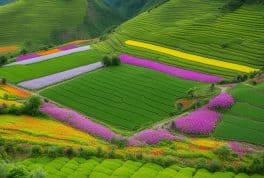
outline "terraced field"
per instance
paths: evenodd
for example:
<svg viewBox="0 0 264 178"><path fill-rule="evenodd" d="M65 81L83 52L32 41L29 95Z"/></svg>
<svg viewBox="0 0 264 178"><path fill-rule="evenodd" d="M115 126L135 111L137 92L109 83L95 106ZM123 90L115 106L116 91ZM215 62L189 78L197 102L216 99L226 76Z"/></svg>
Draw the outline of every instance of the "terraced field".
<svg viewBox="0 0 264 178"><path fill-rule="evenodd" d="M95 149L97 145L103 147L107 145L106 143L96 138L85 133L75 129L71 127L47 118L43 118L24 116L0 115L0 132L1 138L21 142L26 142L43 145L52 145L67 146L92 148Z"/></svg>
<svg viewBox="0 0 264 178"><path fill-rule="evenodd" d="M90 64L101 60L103 56L103 54L97 50L91 50L87 51L73 54L42 62L29 65L17 65L6 67L2 67L0 70L0 76L7 79L11 82L16 83L41 77L67 70L73 68L81 66Z"/></svg>
<svg viewBox="0 0 264 178"><path fill-rule="evenodd" d="M181 67L214 74L228 78L232 78L240 73L233 70L221 68L184 60L181 58L160 53L150 50L126 45L124 41L131 40L141 41L203 57L211 58L255 68L262 66L264 62L263 58L264 54L262 49L264 46L263 36L264 30L264 23L263 18L264 10L263 5L250 4L246 4L237 10L231 13L225 13L218 10L228 1L208 0L170 0L161 6L150 11L143 13L136 17L128 21L115 30L115 33L111 34L105 42L99 43L96 46L101 49L112 53L121 52L162 62Z"/></svg>
<svg viewBox="0 0 264 178"><path fill-rule="evenodd" d="M158 121L168 118L170 113L175 111L175 101L180 98L186 96L188 89L197 86L201 86L202 84L197 82L187 81L161 73L148 69L123 64L120 66L107 68L86 74L70 81L41 91L41 95L49 98L57 102L86 114L90 117L120 129L126 129L130 131L134 131L143 127L148 126Z"/></svg>
<svg viewBox="0 0 264 178"><path fill-rule="evenodd" d="M230 111L227 111L224 115L222 120L218 126L215 131L214 136L219 138L240 140L249 142L257 144L264 144L264 132L263 134L264 126L264 120L263 115L264 117L264 90L263 88L264 84L260 84L256 87L243 85L242 84L231 90L231 93L236 100L236 104L232 107Z"/></svg>
<svg viewBox="0 0 264 178"><path fill-rule="evenodd" d="M174 165L164 168L156 164L150 163L145 164L140 162L130 161L124 161L116 159L106 159L104 160L96 158L92 158L87 160L80 158L75 158L71 159L63 157L55 158L57 159L44 157L42 158L31 158L17 163L17 165L21 165L25 166L28 171L33 172L40 167L43 169L46 174L47 178L67 177L90 178L144 178L142 177L151 178L203 178L207 177L214 178L263 178L263 176L255 175L249 176L245 174L239 174L237 175L231 172L219 172L211 173L203 169L197 170L197 171L193 168L186 167L184 168ZM12 166L12 163L7 166Z"/></svg>

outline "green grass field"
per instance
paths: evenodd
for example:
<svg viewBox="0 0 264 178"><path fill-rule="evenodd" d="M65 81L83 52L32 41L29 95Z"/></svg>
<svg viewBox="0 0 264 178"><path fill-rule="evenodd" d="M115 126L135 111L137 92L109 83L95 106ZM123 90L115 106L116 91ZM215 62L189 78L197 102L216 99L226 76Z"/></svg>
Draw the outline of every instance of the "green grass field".
<svg viewBox="0 0 264 178"><path fill-rule="evenodd" d="M218 126L215 131L214 136L221 138L228 139L233 139L238 140L245 141L258 144L264 144L264 132L263 134L264 126L264 117L263 119L264 113L264 90L258 88L263 88L264 84L260 84L255 87L243 85L240 85L235 88L231 90L231 94L235 97L236 103L231 109L225 113L222 120Z"/></svg>
<svg viewBox="0 0 264 178"><path fill-rule="evenodd" d="M112 67L85 74L68 82L49 88L41 92L42 95L66 106L82 112L83 113L95 119L120 129L127 129L131 131L144 127L169 117L169 113L175 111L175 101L180 98L186 96L187 90L195 86L205 85L197 82L187 81L148 69L126 65L124 64L118 67Z"/></svg>
<svg viewBox="0 0 264 178"><path fill-rule="evenodd" d="M236 175L235 173L229 172L219 172L211 173L206 170L202 169L196 171L194 168L187 167L183 168L176 165L174 165L164 168L156 164L150 163L144 163L132 161L123 161L116 159L106 159L92 158L87 160L82 158L75 158L71 159L64 157L54 158L50 158L44 157L42 158L30 158L20 162L16 163L16 166L24 166L31 174L40 167L43 170L47 178L69 177L70 178L76 177L77 178L87 178L85 177L94 178L157 178L263 178L263 176L257 175L248 176L248 175L241 173ZM14 165L11 163L6 166L11 167Z"/></svg>
<svg viewBox="0 0 264 178"><path fill-rule="evenodd" d="M87 51L73 54L56 58L41 62L28 65L17 65L6 67L4 67L0 68L0 77L6 78L9 82L17 83L23 81L29 80L48 75L67 70L73 68L81 66L100 61L102 59L103 55L102 53L97 50L92 49Z"/></svg>
<svg viewBox="0 0 264 178"><path fill-rule="evenodd" d="M211 0L170 0L164 4L148 12L143 13L118 27L113 34L109 35L107 40L101 43L96 44L97 47L103 50L114 53L119 52L125 52L140 57L144 57L181 67L214 74L228 78L231 78L238 74L237 72L182 60L182 59L147 50L125 45L123 42L129 39L146 42L174 49L193 54L240 64L257 68L264 64L264 53L262 49L264 46L264 40L263 36L264 30L264 25L263 16L264 10L263 5L251 4L246 4L234 12L222 12L217 8L221 8L227 1Z"/></svg>

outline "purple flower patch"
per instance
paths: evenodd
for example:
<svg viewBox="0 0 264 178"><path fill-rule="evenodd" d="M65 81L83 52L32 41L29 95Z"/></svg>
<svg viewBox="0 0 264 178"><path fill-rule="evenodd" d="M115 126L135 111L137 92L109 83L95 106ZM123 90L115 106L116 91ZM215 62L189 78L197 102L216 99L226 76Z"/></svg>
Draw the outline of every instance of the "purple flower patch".
<svg viewBox="0 0 264 178"><path fill-rule="evenodd" d="M216 109L227 109L231 107L234 103L234 100L232 96L227 93L224 92L222 93L209 101L209 108Z"/></svg>
<svg viewBox="0 0 264 178"><path fill-rule="evenodd" d="M186 116L180 118L175 121L175 125L177 129L185 133L194 134L209 134L215 129L216 125L217 122L220 117L220 114L214 111L209 110L207 107L205 107L197 110Z"/></svg>
<svg viewBox="0 0 264 178"><path fill-rule="evenodd" d="M182 78L187 80L191 80L208 83L214 83L219 82L223 79L222 78L217 76L201 73L189 70L179 68L163 64L153 61L146 59L134 57L126 54L121 54L120 56L120 60L124 63L134 65L143 67L151 69L165 73L171 75Z"/></svg>
<svg viewBox="0 0 264 178"><path fill-rule="evenodd" d="M31 53L33 54L28 54L21 56L17 57L16 60L17 61L21 61L33 58L39 57L39 55L37 54Z"/></svg>

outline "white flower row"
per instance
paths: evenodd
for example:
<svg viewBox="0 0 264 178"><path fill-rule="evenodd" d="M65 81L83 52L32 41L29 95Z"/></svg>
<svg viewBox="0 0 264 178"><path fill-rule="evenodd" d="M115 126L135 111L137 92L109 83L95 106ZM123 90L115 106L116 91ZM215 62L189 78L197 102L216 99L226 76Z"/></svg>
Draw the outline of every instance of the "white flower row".
<svg viewBox="0 0 264 178"><path fill-rule="evenodd" d="M43 77L27 81L22 82L17 85L30 89L34 89L34 90L46 87L63 81L70 79L74 77L82 74L88 72L95 70L104 66L102 62L99 62L91 64L84 66L61 72Z"/></svg>
<svg viewBox="0 0 264 178"><path fill-rule="evenodd" d="M84 46L76 48L63 51L62 51L55 53L43 56L37 57L30 59L16 62L8 64L5 66L20 65L24 65L36 63L47 60L63 56L71 54L80 52L89 50L91 49L90 45L86 45L88 46Z"/></svg>

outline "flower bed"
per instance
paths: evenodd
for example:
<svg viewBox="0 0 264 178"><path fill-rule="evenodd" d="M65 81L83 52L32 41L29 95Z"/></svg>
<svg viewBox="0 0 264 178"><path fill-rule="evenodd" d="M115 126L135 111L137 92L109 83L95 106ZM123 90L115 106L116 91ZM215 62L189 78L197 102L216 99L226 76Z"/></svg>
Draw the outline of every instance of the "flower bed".
<svg viewBox="0 0 264 178"><path fill-rule="evenodd" d="M241 143L234 141L230 141L229 143L229 147L237 154L241 156L242 156L247 153L251 153L255 151L254 148L253 148L248 145L244 145Z"/></svg>
<svg viewBox="0 0 264 178"><path fill-rule="evenodd" d="M153 61L147 59L139 58L134 57L126 54L122 54L121 56L120 54L120 59L123 63L130 64L143 67L148 68L165 73L171 75L182 78L188 80L192 80L201 82L212 83L220 82L223 79L220 77L201 73L183 69L167 65L163 64Z"/></svg>
<svg viewBox="0 0 264 178"><path fill-rule="evenodd" d="M78 46L74 44L69 44L71 45L67 45L59 48L58 49L63 51L73 49L78 47Z"/></svg>
<svg viewBox="0 0 264 178"><path fill-rule="evenodd" d="M227 93L224 92L222 93L216 97L210 100L209 103L209 108L216 109L225 109L229 108L234 104L234 100L232 96Z"/></svg>
<svg viewBox="0 0 264 178"><path fill-rule="evenodd" d="M87 133L97 136L105 140L110 141L116 134L109 129L99 124L95 123L86 117L74 111L69 109L61 108L53 104L49 103L44 103L41 108L40 111L60 121L68 124Z"/></svg>
<svg viewBox="0 0 264 178"><path fill-rule="evenodd" d="M196 134L209 134L213 131L220 116L220 114L214 111L209 110L207 107L203 107L205 108L201 108L196 111L193 112L187 116L182 117L176 120L175 123L176 128L181 131L185 133Z"/></svg>
<svg viewBox="0 0 264 178"><path fill-rule="evenodd" d="M18 85L29 89L39 89L56 83L61 82L65 80L70 79L74 77L90 71L96 70L97 69L103 67L103 64L100 62L96 62L98 63L91 64L84 66L79 67L69 70L62 72L35 79L19 83Z"/></svg>
<svg viewBox="0 0 264 178"><path fill-rule="evenodd" d="M17 57L16 60L17 61L23 61L29 59L35 58L40 56L40 55L33 53L32 54L28 54L21 56Z"/></svg>
<svg viewBox="0 0 264 178"><path fill-rule="evenodd" d="M186 139L182 136L176 136L172 135L169 131L162 129L158 129L156 130L152 129L149 129L142 131L133 136L128 139L128 144L131 145L136 146L149 144L147 145L153 145L159 143L160 141L167 140L182 140Z"/></svg>

